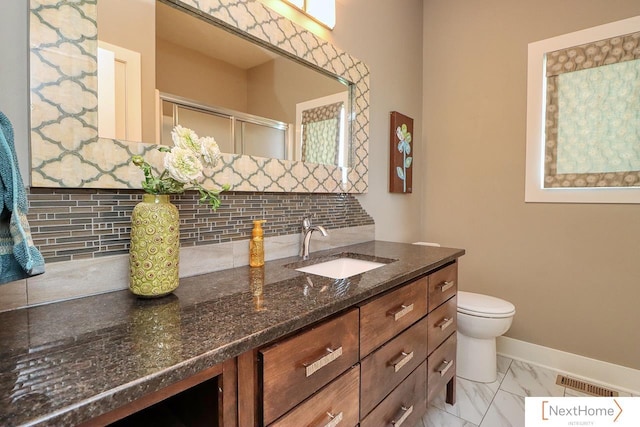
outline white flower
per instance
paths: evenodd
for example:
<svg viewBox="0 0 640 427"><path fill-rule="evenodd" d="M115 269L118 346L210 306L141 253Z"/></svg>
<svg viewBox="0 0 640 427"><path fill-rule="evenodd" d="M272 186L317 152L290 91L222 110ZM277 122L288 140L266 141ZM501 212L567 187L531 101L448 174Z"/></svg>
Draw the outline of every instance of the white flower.
<svg viewBox="0 0 640 427"><path fill-rule="evenodd" d="M174 144L177 147L190 150L196 154L200 156L200 144L199 139L196 133L191 129L182 127L180 124L174 127L171 133Z"/></svg>
<svg viewBox="0 0 640 427"><path fill-rule="evenodd" d="M177 125L171 132L174 145L171 149L165 146L161 146L157 149L164 154L164 171L157 177L152 165L146 162L142 156L138 155L132 157L132 163L142 169L144 176L142 187L147 193L156 195L181 194L189 190L197 190L201 201L209 204L214 211L221 205L220 192L229 190L230 186L226 184L219 189L211 189L205 188L197 181L203 177L203 162L213 167L220 156L220 150L214 138L210 137L199 138L193 130Z"/></svg>
<svg viewBox="0 0 640 427"><path fill-rule="evenodd" d="M200 138L201 154L207 164L214 167L221 155L219 147L217 143L213 137L204 137Z"/></svg>
<svg viewBox="0 0 640 427"><path fill-rule="evenodd" d="M203 166L198 156L191 149L179 147L175 147L171 149L171 151L166 153L164 160L164 165L171 177L177 181L183 183L189 183L201 178Z"/></svg>

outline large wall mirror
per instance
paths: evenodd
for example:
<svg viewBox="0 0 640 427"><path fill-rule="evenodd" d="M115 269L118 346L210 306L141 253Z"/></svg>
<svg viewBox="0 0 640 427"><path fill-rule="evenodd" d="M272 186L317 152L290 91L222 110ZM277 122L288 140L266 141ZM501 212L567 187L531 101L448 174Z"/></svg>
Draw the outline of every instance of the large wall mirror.
<svg viewBox="0 0 640 427"><path fill-rule="evenodd" d="M235 191L363 192L367 190L368 107L368 68L357 60L253 0L214 0L206 2L191 0L88 0L75 2L31 0L32 186L53 187L139 188L141 173L128 162L132 155L142 154L158 163L157 144L170 144L168 134L175 123L190 127L203 136L215 136L224 154L219 166L208 172L205 185L217 186L228 182Z"/></svg>

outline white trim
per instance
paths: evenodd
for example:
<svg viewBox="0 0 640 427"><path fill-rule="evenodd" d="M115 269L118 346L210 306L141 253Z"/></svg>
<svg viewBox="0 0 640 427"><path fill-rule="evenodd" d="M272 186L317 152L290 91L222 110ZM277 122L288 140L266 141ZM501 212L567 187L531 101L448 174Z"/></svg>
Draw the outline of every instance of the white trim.
<svg viewBox="0 0 640 427"><path fill-rule="evenodd" d="M100 136L107 138L116 138L116 104L115 100L116 96L115 81L115 55L113 51L99 47L97 53L98 75L98 131Z"/></svg>
<svg viewBox="0 0 640 427"><path fill-rule="evenodd" d="M636 395L640 395L640 370L610 363L550 348L503 336L499 336L497 340L497 352L502 355L513 359L528 362L558 371L575 378L596 381L600 385Z"/></svg>
<svg viewBox="0 0 640 427"><path fill-rule="evenodd" d="M640 31L640 15L623 20L528 44L527 118L526 167L525 202L594 203L640 203L640 188L559 188L547 189L543 188L544 150L544 111L546 87L545 68L545 57L546 53L569 47L630 33Z"/></svg>
<svg viewBox="0 0 640 427"><path fill-rule="evenodd" d="M113 129L117 129L115 116L117 116L118 108L122 107L124 110L125 121L122 129L114 131L117 133L122 131L123 135L109 136L101 134L98 136L106 138L114 138L123 139L129 141L142 141L142 107L141 72L141 53L131 50L99 40L98 43L98 51L103 50L112 52L110 58L113 63L108 65L111 70L112 74L105 77L113 80L109 89L113 91L110 102L113 102L112 107L116 110L112 112L114 119ZM124 65L124 81L121 85L124 89L123 97L124 105L120 106L116 106L116 90L115 81L117 77L115 73L115 63L118 62ZM102 78L100 72L98 74L98 82ZM102 92L99 93L99 103L101 100ZM99 67L102 68L104 64L98 63ZM108 58L99 56L99 60ZM103 110L99 110L99 118ZM102 109L106 105L101 105Z"/></svg>

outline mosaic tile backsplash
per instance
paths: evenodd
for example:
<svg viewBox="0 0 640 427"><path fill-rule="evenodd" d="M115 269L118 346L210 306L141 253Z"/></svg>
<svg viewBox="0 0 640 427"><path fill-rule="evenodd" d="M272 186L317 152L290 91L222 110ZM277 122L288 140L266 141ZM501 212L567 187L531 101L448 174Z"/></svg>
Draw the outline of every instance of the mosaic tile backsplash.
<svg viewBox="0 0 640 427"><path fill-rule="evenodd" d="M197 192L190 192L185 194L173 196L171 201L179 208L180 216L181 247L215 244L250 239L253 219L266 219L267 223L263 226L266 236L281 236L300 232L302 217L313 213L313 222L332 229L371 225L375 223L352 194L263 193L228 192L221 195L222 205L215 213L199 202ZM34 242L42 253L47 263L95 258L128 253L129 243L131 210L142 199L142 192L134 190L57 189L41 188L30 188L29 193L29 212L28 216Z"/></svg>

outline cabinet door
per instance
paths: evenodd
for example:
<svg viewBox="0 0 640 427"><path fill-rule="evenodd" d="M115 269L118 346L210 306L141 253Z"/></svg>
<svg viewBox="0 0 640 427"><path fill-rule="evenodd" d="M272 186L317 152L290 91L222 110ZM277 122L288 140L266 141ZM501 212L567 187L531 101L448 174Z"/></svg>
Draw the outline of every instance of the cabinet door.
<svg viewBox="0 0 640 427"><path fill-rule="evenodd" d="M445 342L428 357L428 400L430 401L435 394L441 390L455 375L456 369L455 363L456 359L456 334L452 334Z"/></svg>
<svg viewBox="0 0 640 427"><path fill-rule="evenodd" d="M274 423L269 427L308 426L337 426L352 427L358 424L359 418L359 366L355 366L331 383L292 410Z"/></svg>
<svg viewBox="0 0 640 427"><path fill-rule="evenodd" d="M429 312L430 312L455 295L457 291L457 262L456 262L433 273L429 277Z"/></svg>
<svg viewBox="0 0 640 427"><path fill-rule="evenodd" d="M380 427L378 426L412 427L416 426L426 408L426 360L416 370L395 389L367 416L363 420L360 425L362 427Z"/></svg>
<svg viewBox="0 0 640 427"><path fill-rule="evenodd" d="M358 310L352 310L325 323L261 350L263 387L262 388L264 425L269 424L328 383L344 371L358 362Z"/></svg>
<svg viewBox="0 0 640 427"><path fill-rule="evenodd" d="M362 360L361 401L361 412L363 416L369 412L395 387L411 372L427 358L427 318L423 319L395 338Z"/></svg>
<svg viewBox="0 0 640 427"><path fill-rule="evenodd" d="M361 334L360 339L360 357L363 358L375 349L424 316L427 312L427 277L423 277L396 290L377 298L361 306L360 313Z"/></svg>
<svg viewBox="0 0 640 427"><path fill-rule="evenodd" d="M457 330L457 297L453 297L439 307L428 315L428 354L430 354L447 338Z"/></svg>

